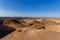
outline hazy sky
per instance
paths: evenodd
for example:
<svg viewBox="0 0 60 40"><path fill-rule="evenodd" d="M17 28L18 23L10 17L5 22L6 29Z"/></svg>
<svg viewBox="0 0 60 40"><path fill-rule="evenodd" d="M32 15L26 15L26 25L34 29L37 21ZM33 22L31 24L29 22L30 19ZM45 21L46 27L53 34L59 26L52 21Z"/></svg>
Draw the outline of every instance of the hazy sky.
<svg viewBox="0 0 60 40"><path fill-rule="evenodd" d="M28 16L31 17L29 16L34 17L60 17L60 0L0 0L0 16Z"/></svg>

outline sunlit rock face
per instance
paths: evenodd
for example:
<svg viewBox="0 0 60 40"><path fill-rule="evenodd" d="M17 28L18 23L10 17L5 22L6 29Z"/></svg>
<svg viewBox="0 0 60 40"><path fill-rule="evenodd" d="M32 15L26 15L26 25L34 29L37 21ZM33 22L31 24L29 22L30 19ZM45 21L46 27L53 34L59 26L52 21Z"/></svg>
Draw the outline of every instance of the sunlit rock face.
<svg viewBox="0 0 60 40"><path fill-rule="evenodd" d="M55 21L55 18L51 19L52 18L0 18L0 39L3 40L60 40L60 23L59 22L55 22L59 20L56 19ZM54 20L53 21L53 19L54 19Z"/></svg>

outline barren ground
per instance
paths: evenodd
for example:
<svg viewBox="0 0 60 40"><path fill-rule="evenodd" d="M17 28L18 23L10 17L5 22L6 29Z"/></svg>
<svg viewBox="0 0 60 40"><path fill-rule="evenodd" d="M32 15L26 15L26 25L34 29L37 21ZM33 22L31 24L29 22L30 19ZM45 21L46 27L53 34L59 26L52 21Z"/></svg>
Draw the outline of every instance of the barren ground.
<svg viewBox="0 0 60 40"><path fill-rule="evenodd" d="M0 18L0 40L60 40L60 19L56 18Z"/></svg>

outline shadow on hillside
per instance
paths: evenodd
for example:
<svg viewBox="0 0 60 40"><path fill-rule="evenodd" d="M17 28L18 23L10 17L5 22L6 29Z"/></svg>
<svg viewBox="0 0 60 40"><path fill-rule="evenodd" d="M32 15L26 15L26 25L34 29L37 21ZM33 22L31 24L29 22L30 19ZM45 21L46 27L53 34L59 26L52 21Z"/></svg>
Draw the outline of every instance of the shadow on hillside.
<svg viewBox="0 0 60 40"><path fill-rule="evenodd" d="M12 32L16 30L15 28L7 26L0 26L0 39L6 36Z"/></svg>

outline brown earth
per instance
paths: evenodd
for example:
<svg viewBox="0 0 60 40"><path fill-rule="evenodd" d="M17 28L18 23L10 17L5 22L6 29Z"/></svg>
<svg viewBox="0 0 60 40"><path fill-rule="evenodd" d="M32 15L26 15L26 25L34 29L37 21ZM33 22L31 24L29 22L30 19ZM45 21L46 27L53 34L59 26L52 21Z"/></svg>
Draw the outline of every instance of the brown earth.
<svg viewBox="0 0 60 40"><path fill-rule="evenodd" d="M59 20L56 19L56 21L54 17L53 19L49 18L51 19L47 18L48 19L42 18L0 18L0 40L60 40L60 22L55 22Z"/></svg>

